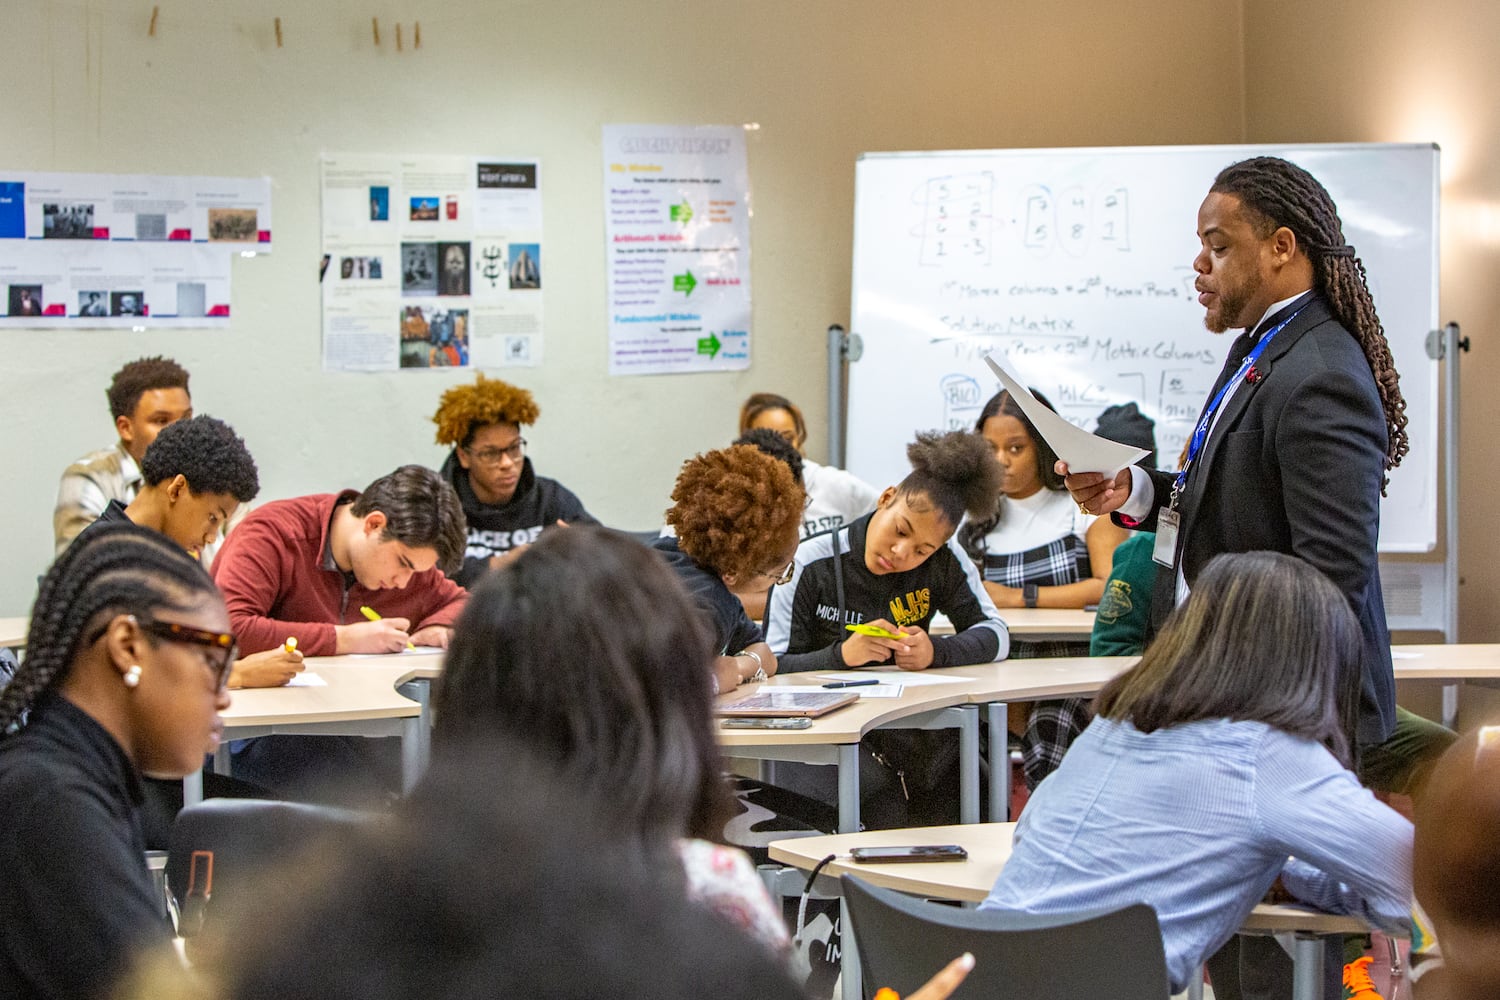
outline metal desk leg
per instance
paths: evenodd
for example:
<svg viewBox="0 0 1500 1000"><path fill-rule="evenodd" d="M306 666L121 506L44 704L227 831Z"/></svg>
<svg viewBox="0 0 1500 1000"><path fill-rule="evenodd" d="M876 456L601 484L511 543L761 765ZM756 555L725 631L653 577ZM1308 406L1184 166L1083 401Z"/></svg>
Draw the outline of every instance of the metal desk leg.
<svg viewBox="0 0 1500 1000"><path fill-rule="evenodd" d="M1293 1000L1322 1000L1322 992L1324 938L1312 934L1297 933L1295 940L1293 962Z"/></svg>
<svg viewBox="0 0 1500 1000"><path fill-rule="evenodd" d="M403 684L398 688L399 692L420 704L420 725L417 733L418 773L424 772L430 759L430 751L433 720L431 705L432 681L428 678L417 678Z"/></svg>
<svg viewBox="0 0 1500 1000"><path fill-rule="evenodd" d="M838 812L840 833L854 833L860 830L860 815L859 743L839 745L838 750Z"/></svg>
<svg viewBox="0 0 1500 1000"><path fill-rule="evenodd" d="M959 730L960 748L960 822L964 824L980 823L979 766L979 718L977 708L966 706L963 710L963 720Z"/></svg>
<svg viewBox="0 0 1500 1000"><path fill-rule="evenodd" d="M1203 967L1199 966L1195 971L1195 975L1188 985L1186 993L1188 1000L1203 1000L1204 994Z"/></svg>
<svg viewBox="0 0 1500 1000"><path fill-rule="evenodd" d="M856 944L853 934L846 901L841 896L840 900L841 966L841 986L843 1000L861 1000L861 972Z"/></svg>
<svg viewBox="0 0 1500 1000"><path fill-rule="evenodd" d="M1441 706L1442 724L1450 729L1457 730L1457 722L1459 691L1459 685L1455 683L1444 684L1441 689L1442 697Z"/></svg>
<svg viewBox="0 0 1500 1000"><path fill-rule="evenodd" d="M232 756L228 740L226 740L217 747L213 756L213 769L215 774L226 776L232 776Z"/></svg>
<svg viewBox="0 0 1500 1000"><path fill-rule="evenodd" d="M993 702L986 705L989 742L989 789L990 801L989 818L991 822L1005 822L1009 820L1010 788L1011 771L1008 744L1008 718L1007 703Z"/></svg>
<svg viewBox="0 0 1500 1000"><path fill-rule="evenodd" d="M201 770L196 770L182 778L183 790L183 801L184 807L197 804L203 801L203 782Z"/></svg>
<svg viewBox="0 0 1500 1000"><path fill-rule="evenodd" d="M402 775L403 793L410 793L423 773L425 762L421 736L423 719L419 716L402 720L401 731Z"/></svg>

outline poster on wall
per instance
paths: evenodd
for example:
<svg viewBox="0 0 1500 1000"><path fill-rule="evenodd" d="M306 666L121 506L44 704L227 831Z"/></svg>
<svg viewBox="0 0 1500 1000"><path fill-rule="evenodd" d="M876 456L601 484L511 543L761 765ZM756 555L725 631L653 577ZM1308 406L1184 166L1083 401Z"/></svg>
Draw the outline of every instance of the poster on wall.
<svg viewBox="0 0 1500 1000"><path fill-rule="evenodd" d="M750 362L749 182L743 128L730 126L607 125L603 131L605 223L609 303L609 370L612 375L662 374L746 369Z"/></svg>
<svg viewBox="0 0 1500 1000"><path fill-rule="evenodd" d="M381 371L443 367L535 366L542 361L542 213L537 160L524 158L416 157L352 154L325 156L322 163L322 242L323 368L332 371Z"/></svg>
<svg viewBox="0 0 1500 1000"><path fill-rule="evenodd" d="M229 324L232 257L271 251L271 199L269 178L243 178L0 171L0 326L63 328L215 327Z"/></svg>

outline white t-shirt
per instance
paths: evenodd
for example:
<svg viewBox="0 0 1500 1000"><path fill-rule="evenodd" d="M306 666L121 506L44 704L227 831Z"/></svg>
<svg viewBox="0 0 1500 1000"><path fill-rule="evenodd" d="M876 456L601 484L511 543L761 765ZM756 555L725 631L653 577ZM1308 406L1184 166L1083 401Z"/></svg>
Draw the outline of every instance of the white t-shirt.
<svg viewBox="0 0 1500 1000"><path fill-rule="evenodd" d="M848 524L874 509L880 492L849 472L803 459L803 484L810 502L803 515L802 538Z"/></svg>
<svg viewBox="0 0 1500 1000"><path fill-rule="evenodd" d="M986 537L986 550L996 556L1024 552L1072 534L1083 540L1096 517L1082 513L1067 491L1042 488L1030 496L1019 500L1002 496L1000 523Z"/></svg>

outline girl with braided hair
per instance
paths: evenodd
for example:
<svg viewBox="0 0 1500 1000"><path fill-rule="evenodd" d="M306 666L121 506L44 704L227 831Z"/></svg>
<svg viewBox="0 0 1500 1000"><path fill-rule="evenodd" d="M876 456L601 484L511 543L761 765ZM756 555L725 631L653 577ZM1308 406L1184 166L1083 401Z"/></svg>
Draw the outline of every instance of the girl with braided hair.
<svg viewBox="0 0 1500 1000"><path fill-rule="evenodd" d="M26 660L0 695L0 807L7 833L0 841L0 865L7 874L0 887L0 996L37 998L105 996L131 960L141 951L170 952L170 932L143 859L145 844L139 817L143 773L176 778L198 769L219 741L235 644L222 598L204 570L169 538L134 525L106 525L92 531L61 555L41 583L31 621Z"/></svg>

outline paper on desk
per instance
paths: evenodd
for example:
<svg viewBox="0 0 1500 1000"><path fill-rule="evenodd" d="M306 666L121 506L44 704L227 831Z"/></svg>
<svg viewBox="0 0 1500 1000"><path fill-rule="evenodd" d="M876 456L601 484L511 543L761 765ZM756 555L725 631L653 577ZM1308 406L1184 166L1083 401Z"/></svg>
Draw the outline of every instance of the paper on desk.
<svg viewBox="0 0 1500 1000"><path fill-rule="evenodd" d="M1145 450L1113 442L1086 431L1070 422L1036 400L1029 390L990 355L986 355L985 362L1057 455L1075 472L1098 472L1110 477L1150 453Z"/></svg>
<svg viewBox="0 0 1500 1000"><path fill-rule="evenodd" d="M327 681L315 672L305 670L293 676L285 686L290 687L314 687L327 686Z"/></svg>
<svg viewBox="0 0 1500 1000"><path fill-rule="evenodd" d="M776 693L850 693L858 694L862 698L899 698L902 692L901 685L897 683L880 683L844 689L829 689L819 685L775 685L764 688L765 691ZM869 680L867 675L827 675L834 680Z"/></svg>
<svg viewBox="0 0 1500 1000"><path fill-rule="evenodd" d="M1404 651L1397 649L1392 649L1392 659L1417 659L1422 658L1423 654L1419 652L1409 651Z"/></svg>
<svg viewBox="0 0 1500 1000"><path fill-rule="evenodd" d="M882 685L917 686L964 682L973 678L945 676L936 673L904 671L898 669L889 671L873 670L863 670L840 672L833 672L817 675L828 680L864 680L877 679Z"/></svg>
<svg viewBox="0 0 1500 1000"><path fill-rule="evenodd" d="M380 658L399 655L425 655L438 654L444 652L440 647L426 646L409 646L396 653L363 653L345 654L350 658L367 658L376 657Z"/></svg>

